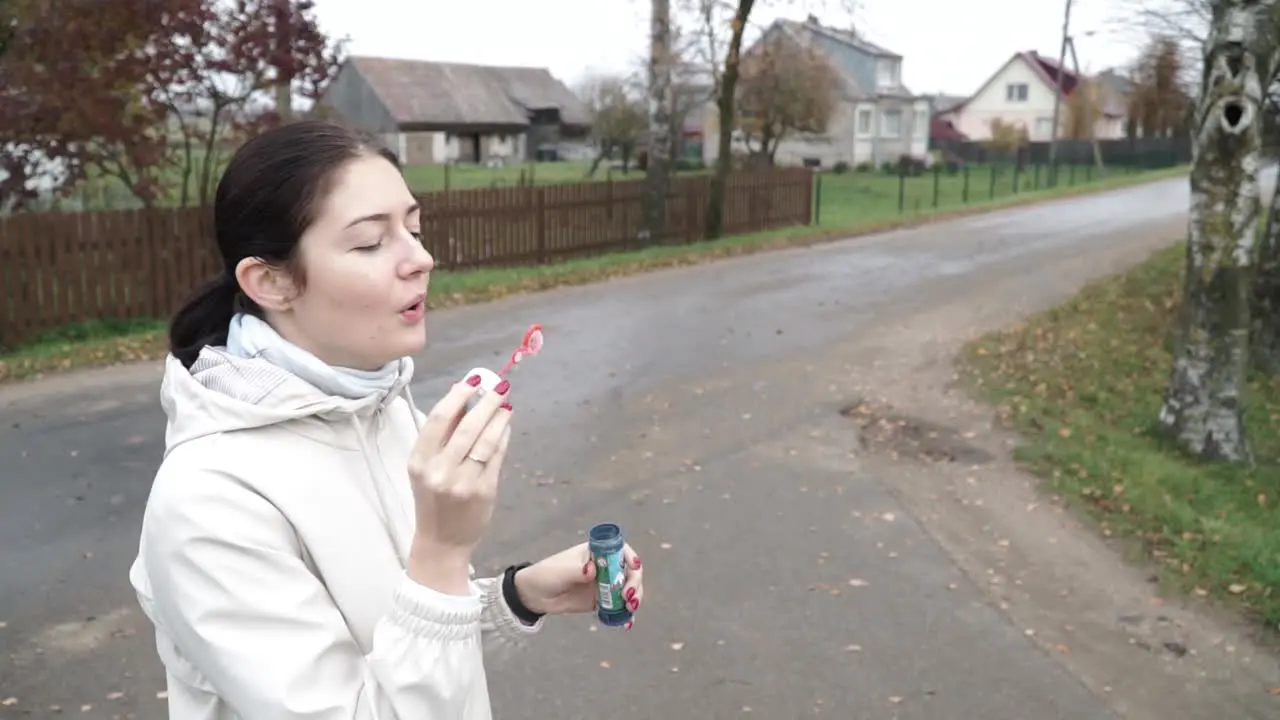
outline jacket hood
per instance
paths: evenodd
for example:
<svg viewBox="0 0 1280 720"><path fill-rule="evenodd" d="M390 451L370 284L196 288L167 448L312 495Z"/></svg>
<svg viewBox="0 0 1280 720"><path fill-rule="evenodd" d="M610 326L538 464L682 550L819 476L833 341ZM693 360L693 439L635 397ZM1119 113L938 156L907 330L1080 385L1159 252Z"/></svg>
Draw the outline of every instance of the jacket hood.
<svg viewBox="0 0 1280 720"><path fill-rule="evenodd" d="M173 355L168 356L161 388L161 404L167 416L165 456L184 443L212 434L257 428L310 418L325 420L360 417L386 405L405 392L412 377L412 359L404 358L398 379L388 390L356 398L339 397L325 392L288 370L261 357L239 358L222 348L206 347L189 370Z"/></svg>

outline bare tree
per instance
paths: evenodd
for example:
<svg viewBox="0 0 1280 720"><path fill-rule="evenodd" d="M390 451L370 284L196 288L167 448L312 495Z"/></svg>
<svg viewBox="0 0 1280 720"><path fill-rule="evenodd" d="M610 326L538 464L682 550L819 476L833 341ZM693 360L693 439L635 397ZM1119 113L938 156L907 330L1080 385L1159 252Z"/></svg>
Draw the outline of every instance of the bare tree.
<svg viewBox="0 0 1280 720"><path fill-rule="evenodd" d="M1021 150L1029 144L1029 135L1026 126L1006 121L1002 118L996 117L989 120L990 137L985 143L988 149L997 157L1002 156L1016 160L1019 156Z"/></svg>
<svg viewBox="0 0 1280 720"><path fill-rule="evenodd" d="M587 77L577 89L577 93L592 114L592 135L597 147L597 153L586 176L593 177L601 163L617 154L623 162L623 173L628 171L648 124L647 114L643 97L643 91L632 77L620 75L600 75Z"/></svg>
<svg viewBox="0 0 1280 720"><path fill-rule="evenodd" d="M718 144L708 201L705 234L708 239L720 238L723 228L723 208L728 177L732 162L732 142L742 54L754 11L767 4L790 7L799 10L810 10L835 5L852 15L858 0L682 0L683 6L696 18L700 40L697 44L700 59L710 71L715 95L715 104L718 121Z"/></svg>
<svg viewBox="0 0 1280 720"><path fill-rule="evenodd" d="M1169 35L1155 35L1150 38L1135 63L1131 73L1127 109L1132 135L1139 134L1143 137L1169 137L1186 130L1192 102L1191 94L1187 89L1184 54L1177 38Z"/></svg>
<svg viewBox="0 0 1280 720"><path fill-rule="evenodd" d="M750 50L742 60L742 73L737 101L736 127L740 131L750 153L772 164L779 145L786 137L798 133L824 134L835 107L835 97L838 90L838 78L827 61L812 48L804 47L788 37L779 34L764 39Z"/></svg>
<svg viewBox="0 0 1280 720"><path fill-rule="evenodd" d="M1271 54L1268 25L1276 0L1212 0L1201 87L1193 120L1194 159L1190 178L1192 195L1186 259L1186 275L1179 324L1179 333L1170 379L1158 418L1165 432L1186 451L1203 459L1248 462L1252 455L1243 420L1243 392L1249 365L1250 289L1260 202L1257 176L1260 163L1263 85Z"/></svg>

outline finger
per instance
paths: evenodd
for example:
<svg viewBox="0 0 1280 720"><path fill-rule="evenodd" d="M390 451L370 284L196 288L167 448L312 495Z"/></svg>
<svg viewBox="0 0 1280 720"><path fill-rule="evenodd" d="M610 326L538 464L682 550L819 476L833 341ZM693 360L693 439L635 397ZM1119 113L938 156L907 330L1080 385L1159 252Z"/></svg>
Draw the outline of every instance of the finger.
<svg viewBox="0 0 1280 720"><path fill-rule="evenodd" d="M485 429L499 412L501 406L505 401L505 395L511 386L505 379L494 391L485 392L471 410L466 412L445 444L442 452L454 466L460 464L467 455L472 452L473 447ZM509 416L510 411L503 411L502 416ZM487 459L485 455L476 455L482 459ZM488 453L492 454L496 448L491 448Z"/></svg>
<svg viewBox="0 0 1280 720"><path fill-rule="evenodd" d="M458 382L451 387L449 392L435 404L429 412L419 434L419 438L415 444L415 451L421 449L433 454L441 448L464 411L466 404L474 395L477 390L465 382Z"/></svg>
<svg viewBox="0 0 1280 720"><path fill-rule="evenodd" d="M491 417L478 436L466 456L475 458L488 465L501 460L499 455L503 450L504 443L509 442L507 434L512 413L500 407Z"/></svg>
<svg viewBox="0 0 1280 720"><path fill-rule="evenodd" d="M454 416L442 440L441 447L451 438L459 423L466 413L465 411ZM466 378L465 383L469 386L476 388L478 393L480 387L481 379L480 375L476 374Z"/></svg>
<svg viewBox="0 0 1280 720"><path fill-rule="evenodd" d="M579 563L582 571L582 582L587 583L594 582L596 578L596 565L592 556L589 543L584 542L566 551L571 557L576 556L576 562Z"/></svg>
<svg viewBox="0 0 1280 720"><path fill-rule="evenodd" d="M623 592L623 598L629 610L634 613L638 610L643 598L643 571L639 556L629 544L624 544L623 553L624 562L625 580Z"/></svg>
<svg viewBox="0 0 1280 720"><path fill-rule="evenodd" d="M506 455L512 428L508 424L503 431L502 438L497 442L498 448L484 465L482 470L476 478L478 491L496 497L502 468ZM478 450L472 450L476 457L483 457ZM499 410L500 414L509 414L509 411Z"/></svg>

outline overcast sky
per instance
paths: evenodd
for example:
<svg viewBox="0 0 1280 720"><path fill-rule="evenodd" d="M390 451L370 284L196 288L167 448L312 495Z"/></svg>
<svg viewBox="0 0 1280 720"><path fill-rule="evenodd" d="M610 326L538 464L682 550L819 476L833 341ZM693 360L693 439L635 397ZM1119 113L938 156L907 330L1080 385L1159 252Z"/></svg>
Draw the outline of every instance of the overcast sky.
<svg viewBox="0 0 1280 720"><path fill-rule="evenodd" d="M644 55L647 46L648 0L317 0L321 21L328 34L349 37L352 54L474 63L545 67L570 85L590 72L626 71ZM904 56L903 77L909 88L918 93L944 92L963 95L971 94L1016 51L1033 50L1056 57L1061 35L1063 6L1061 0L860 0L854 16L844 9L849 0L760 0L754 23L762 25L779 16L801 20L812 11L827 25L855 25L866 38ZM1129 63L1137 51L1132 25L1122 20L1118 0L1074 0L1072 26L1082 68L1091 72Z"/></svg>

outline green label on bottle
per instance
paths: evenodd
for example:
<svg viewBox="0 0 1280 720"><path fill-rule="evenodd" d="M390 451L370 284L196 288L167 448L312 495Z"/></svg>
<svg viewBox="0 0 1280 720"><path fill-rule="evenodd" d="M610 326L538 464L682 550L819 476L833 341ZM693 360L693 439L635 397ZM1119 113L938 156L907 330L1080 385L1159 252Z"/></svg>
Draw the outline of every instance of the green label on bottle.
<svg viewBox="0 0 1280 720"><path fill-rule="evenodd" d="M623 596L623 590L625 582L622 553L619 551L596 556L593 560L596 564L598 597L597 601L600 609L607 611L620 611L626 608Z"/></svg>

